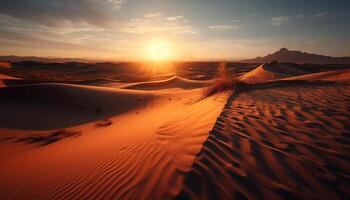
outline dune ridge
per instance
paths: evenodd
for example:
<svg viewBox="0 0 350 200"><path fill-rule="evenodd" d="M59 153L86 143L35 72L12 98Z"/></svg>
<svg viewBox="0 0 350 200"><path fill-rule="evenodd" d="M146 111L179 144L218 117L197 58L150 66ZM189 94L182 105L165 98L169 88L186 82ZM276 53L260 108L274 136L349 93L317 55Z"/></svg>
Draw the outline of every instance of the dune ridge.
<svg viewBox="0 0 350 200"><path fill-rule="evenodd" d="M0 90L0 96L8 99L0 98L2 108L12 105L26 108L29 104L21 106L21 98L31 105L39 102L38 108L43 108L47 111L34 111L54 121L51 123L63 126L62 122L52 117L61 114L67 118L72 115L73 119L77 117L81 121L58 132L51 130L18 130L18 124L13 124L13 128L1 128L0 132L6 133L0 137L0 170L3 174L0 178L0 196L6 199L173 199L179 192L181 188L184 174L189 171L195 156L199 151L223 106L229 94L222 94L200 101L196 101L202 96L202 89L198 89L174 92L167 91L149 92L132 90L62 84L37 84L13 87ZM32 142L24 139L40 138L49 136L48 143ZM38 119L32 116L23 115L23 119L35 124ZM74 115L76 107L67 109L70 105L78 106L81 116ZM1 108L0 113L1 118L9 117L5 111ZM13 117L19 118L24 113L20 112L12 112ZM101 113L95 114L97 105L101 105ZM5 120L4 124L11 124L9 119ZM87 117L90 121L85 121L80 117ZM31 126L22 128L31 129Z"/></svg>
<svg viewBox="0 0 350 200"><path fill-rule="evenodd" d="M186 175L184 185L177 199L330 199L346 199L350 197L348 180L349 175L350 159L347 153L350 144L348 138L350 131L350 111L348 105L350 101L350 85L340 85L334 86L310 85L269 88L247 91L230 97L208 138L204 143L201 151L197 156L190 172Z"/></svg>
<svg viewBox="0 0 350 200"><path fill-rule="evenodd" d="M329 199L348 199L350 158L347 154L349 147L350 95L349 75L348 71L308 74L288 64L269 63L259 67L251 73L241 76L243 83L232 95L230 91L203 98L206 89L213 81L195 81L179 77L158 81L134 83L120 83L104 81L92 81L93 86L56 83L42 83L0 88L0 134L0 172L0 196L6 199L289 199L318 199L322 197Z"/></svg>
<svg viewBox="0 0 350 200"><path fill-rule="evenodd" d="M315 73L308 74L291 77L282 79L282 80L286 80L291 81L295 80L314 81L322 80L325 81L342 82L346 82L350 81L350 70L348 69L344 69L346 70L335 70L323 72Z"/></svg>
<svg viewBox="0 0 350 200"><path fill-rule="evenodd" d="M3 74L0 73L0 88L8 86L6 85L6 81L11 80L21 80L18 78L14 77Z"/></svg>
<svg viewBox="0 0 350 200"><path fill-rule="evenodd" d="M175 89L173 88L189 89L202 88L208 86L214 82L212 81L204 81L192 80L176 76L171 77L171 78L159 81L143 82L139 83L129 84L126 85L121 87L122 88L128 89L145 90L151 90L170 89L168 88Z"/></svg>
<svg viewBox="0 0 350 200"><path fill-rule="evenodd" d="M291 64L283 64L276 62L273 62L269 63L265 63L261 65L253 70L239 77L239 80L248 83L252 84L257 83L261 83L265 82L284 78L301 75L307 74L307 72L301 70L296 68Z"/></svg>
<svg viewBox="0 0 350 200"><path fill-rule="evenodd" d="M45 124L44 129L52 129L73 126L103 118L124 113L134 109L145 107L149 101L157 98L157 94L140 91L134 91L100 87L65 84L45 83L47 84L37 84L0 88L0 102L2 102L0 112L0 127L27 129L41 129L39 124ZM28 116L31 116L37 120L28 123ZM66 114L68 111L69 115ZM15 102L18 104L13 104Z"/></svg>
<svg viewBox="0 0 350 200"><path fill-rule="evenodd" d="M8 62L0 61L0 67L7 68L11 68L12 67L10 62Z"/></svg>

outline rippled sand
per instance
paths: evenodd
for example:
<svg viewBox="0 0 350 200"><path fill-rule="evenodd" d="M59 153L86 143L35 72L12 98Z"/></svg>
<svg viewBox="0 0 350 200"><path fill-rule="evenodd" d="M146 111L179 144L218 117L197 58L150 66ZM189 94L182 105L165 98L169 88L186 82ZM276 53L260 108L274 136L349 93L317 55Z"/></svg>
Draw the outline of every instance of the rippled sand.
<svg viewBox="0 0 350 200"><path fill-rule="evenodd" d="M350 142L350 85L328 85L311 86L303 85L295 86L260 89L245 92L231 97L225 107L194 163L191 172L186 175L185 185L177 199L349 199L350 158L348 153Z"/></svg>

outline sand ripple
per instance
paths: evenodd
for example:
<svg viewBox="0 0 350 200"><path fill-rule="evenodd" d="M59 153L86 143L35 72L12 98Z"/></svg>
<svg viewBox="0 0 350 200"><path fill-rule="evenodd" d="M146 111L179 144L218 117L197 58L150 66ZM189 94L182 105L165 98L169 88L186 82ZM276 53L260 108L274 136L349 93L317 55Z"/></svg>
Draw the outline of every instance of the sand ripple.
<svg viewBox="0 0 350 200"><path fill-rule="evenodd" d="M177 199L350 199L350 157L348 153L350 149L350 86L342 85L334 85L332 86L299 86L264 89L247 92L230 98L194 163L191 170L185 177L185 185Z"/></svg>

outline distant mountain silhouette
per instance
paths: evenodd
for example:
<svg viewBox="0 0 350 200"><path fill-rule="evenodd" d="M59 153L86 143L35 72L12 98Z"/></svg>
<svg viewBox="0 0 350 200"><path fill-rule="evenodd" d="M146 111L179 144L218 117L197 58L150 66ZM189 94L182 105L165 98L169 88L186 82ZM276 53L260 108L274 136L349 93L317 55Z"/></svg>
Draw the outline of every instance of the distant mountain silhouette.
<svg viewBox="0 0 350 200"><path fill-rule="evenodd" d="M350 64L350 57L333 57L314 54L311 54L299 51L291 51L285 48L281 48L280 50L272 54L270 54L264 57L259 57L252 59L247 59L242 61L242 62L249 63L264 63L269 62L276 61L284 63L288 62L293 63L303 64L307 63L316 64Z"/></svg>
<svg viewBox="0 0 350 200"><path fill-rule="evenodd" d="M27 56L19 56L9 55L7 56L0 56L0 61L17 62L30 61L35 62L52 63L56 63L75 62L88 63L93 62L101 61L103 60L98 60L79 58L49 58L45 57Z"/></svg>

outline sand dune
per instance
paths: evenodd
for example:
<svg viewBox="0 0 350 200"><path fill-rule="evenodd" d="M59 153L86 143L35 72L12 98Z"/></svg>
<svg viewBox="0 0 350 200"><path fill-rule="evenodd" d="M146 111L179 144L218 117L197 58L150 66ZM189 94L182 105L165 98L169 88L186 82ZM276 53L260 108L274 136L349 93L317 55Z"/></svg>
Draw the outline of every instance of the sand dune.
<svg viewBox="0 0 350 200"><path fill-rule="evenodd" d="M0 67L9 68L11 67L11 63L2 61L0 61Z"/></svg>
<svg viewBox="0 0 350 200"><path fill-rule="evenodd" d="M19 78L14 77L2 74L0 74L0 88L3 87L7 86L6 85L4 82L4 81L9 80L19 80Z"/></svg>
<svg viewBox="0 0 350 200"><path fill-rule="evenodd" d="M177 77L162 81L158 81L130 84L122 84L118 83L120 89L101 87L77 85L78 84L31 84L0 89L0 101L4 102L0 107L0 127L28 129L46 129L63 128L88 122L142 108L146 107L151 102L158 99L157 104L162 101L169 101L161 93L143 91L150 90L171 89L173 92L177 88L190 89L206 87L212 81L195 81ZM37 120L33 121L28 121L28 116ZM14 109L13 101L19 102ZM65 115L68 111L69 115Z"/></svg>
<svg viewBox="0 0 350 200"><path fill-rule="evenodd" d="M1 123L0 127L11 126L10 128L0 128L2 133L0 140L0 170L3 174L0 178L0 197L7 199L172 199L178 194L181 188L184 174L190 169L194 158L212 128L217 117L221 111L228 95L224 94L200 101L197 100L202 96L202 89L179 91L148 92L62 84L40 84L0 89L0 108ZM20 128L30 129L35 125L37 129L44 128L52 130L35 131L31 130L16 130ZM101 105L100 113L96 113L98 105ZM88 118L91 122L84 121L84 117ZM56 129L57 124L62 128Z"/></svg>
<svg viewBox="0 0 350 200"><path fill-rule="evenodd" d="M260 83L283 78L306 74L308 73L296 68L291 64L282 64L275 62L271 62L273 63L265 63L261 65L255 69L239 77L240 80L249 83L253 84L254 83Z"/></svg>
<svg viewBox="0 0 350 200"><path fill-rule="evenodd" d="M318 80L333 81L350 81L350 70L335 70L333 71L329 71L325 72L315 73L303 75L292 77L286 78L282 80L305 80L314 81Z"/></svg>
<svg viewBox="0 0 350 200"><path fill-rule="evenodd" d="M226 105L193 165L191 171L186 176L185 185L177 199L349 199L349 176L350 158L348 154L349 149L350 115L349 105L350 99L350 85L326 86L310 86L304 85L300 86L254 90L231 97Z"/></svg>
<svg viewBox="0 0 350 200"><path fill-rule="evenodd" d="M175 77L161 81L134 83L118 83L114 81L98 80L86 83L99 85L104 87L73 84L46 83L0 88L0 199L188 199L349 199L350 159L348 155L350 126L350 99L349 70L308 74L290 65L271 63L262 65L239 78L253 87L242 88L232 95L230 91L202 99L205 87L211 85L212 81L196 81Z"/></svg>
<svg viewBox="0 0 350 200"><path fill-rule="evenodd" d="M0 74L0 79L5 79L14 80L17 79L15 80L20 79L15 77L14 77L2 74Z"/></svg>
<svg viewBox="0 0 350 200"><path fill-rule="evenodd" d="M34 84L32 85L9 87L0 89L0 108L0 127L27 129L50 129L66 127L85 123L106 117L121 114L139 108L143 107L152 99L158 98L156 94L139 91L117 90L117 89L89 86L62 84Z"/></svg>
<svg viewBox="0 0 350 200"><path fill-rule="evenodd" d="M214 81L202 81L192 80L176 76L173 77L165 80L157 81L145 82L132 84L128 84L121 87L126 89L147 90L151 90L170 89L178 89L176 88L185 89L190 89L201 88L206 87L214 83L212 82Z"/></svg>

